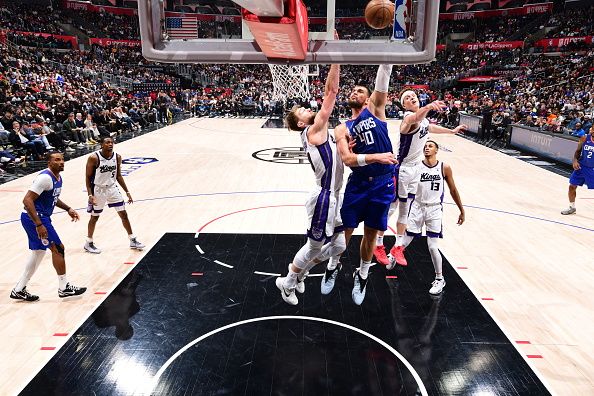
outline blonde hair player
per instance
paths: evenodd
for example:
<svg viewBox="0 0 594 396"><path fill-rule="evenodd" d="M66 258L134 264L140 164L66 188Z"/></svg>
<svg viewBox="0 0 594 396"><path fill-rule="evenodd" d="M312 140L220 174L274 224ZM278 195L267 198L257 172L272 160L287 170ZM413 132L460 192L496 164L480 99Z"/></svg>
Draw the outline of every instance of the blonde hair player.
<svg viewBox="0 0 594 396"><path fill-rule="evenodd" d="M89 196L87 211L91 214L88 225L88 235L83 249L89 253L98 254L102 251L95 246L93 239L96 224L103 209L106 204L116 210L128 235L129 241L129 245L131 249L141 250L146 246L138 241L134 235L132 229L125 207L124 200L117 186L117 182L123 188L127 196L129 205L134 202L121 173L121 166L122 160L121 156L113 151L114 140L110 137L101 137L101 150L91 154L88 158L86 166L86 185Z"/></svg>
<svg viewBox="0 0 594 396"><path fill-rule="evenodd" d="M389 216L398 209L396 244L392 247L388 258L383 245L383 232L378 235L374 252L376 259L380 264L387 265L391 262L395 262L406 267L407 263L404 253L403 241L406 230L407 218L410 206L415 197L419 176L419 165L423 157L423 150L429 134L457 134L468 128L463 124L453 129L446 128L435 124L430 124L426 117L430 111L442 112L446 107L446 103L438 100L421 107L416 93L412 90L406 90L401 94L400 101L405 110L404 118L400 126L400 143L398 156L397 177L397 200L391 205Z"/></svg>
<svg viewBox="0 0 594 396"><path fill-rule="evenodd" d="M342 253L346 247L339 210L341 201L340 190L342 186L344 167L336 148L336 142L333 134L329 130L328 122L334 107L339 87L339 78L340 66L334 63L330 68L325 85L324 100L318 113L304 107L294 106L285 118L285 123L290 130L301 132L302 143L310 161L315 174L317 187L311 193L306 203L308 218L307 242L297 253L289 266L287 276L277 278L275 283L284 301L292 305L298 304L298 299L295 292L303 293L305 289L304 279L312 267L334 255Z"/></svg>
<svg viewBox="0 0 594 396"><path fill-rule="evenodd" d="M420 176L415 200L412 202L408 219L406 235L403 241L405 247L409 245L413 238L421 236L422 228L426 226L427 242L435 273L435 278L429 291L433 296L441 293L446 283L443 275L441 254L438 247L438 240L443 237L442 225L443 215L444 182L447 183L450 193L460 212L457 223L459 226L465 222L465 214L461 199L455 184L451 167L443 162L438 161L436 157L439 147L435 141L429 140L424 144L424 158L418 166ZM392 269L396 263L392 262L387 268Z"/></svg>

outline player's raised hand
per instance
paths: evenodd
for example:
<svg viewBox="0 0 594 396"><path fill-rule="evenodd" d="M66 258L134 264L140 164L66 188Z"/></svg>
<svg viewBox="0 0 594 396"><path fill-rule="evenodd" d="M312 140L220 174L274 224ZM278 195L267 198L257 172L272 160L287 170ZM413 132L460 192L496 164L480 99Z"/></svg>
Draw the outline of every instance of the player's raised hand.
<svg viewBox="0 0 594 396"><path fill-rule="evenodd" d="M373 158L376 163L385 164L397 164L398 162L395 157L393 153L389 152L384 153L374 154L373 153Z"/></svg>
<svg viewBox="0 0 594 396"><path fill-rule="evenodd" d="M455 128L453 129L453 133L456 134L461 133L459 134L464 134L464 131L468 129L468 126L465 124L460 124Z"/></svg>
<svg viewBox="0 0 594 396"><path fill-rule="evenodd" d="M427 105L433 110L438 112L442 112L447 106L444 101L437 100L432 102Z"/></svg>

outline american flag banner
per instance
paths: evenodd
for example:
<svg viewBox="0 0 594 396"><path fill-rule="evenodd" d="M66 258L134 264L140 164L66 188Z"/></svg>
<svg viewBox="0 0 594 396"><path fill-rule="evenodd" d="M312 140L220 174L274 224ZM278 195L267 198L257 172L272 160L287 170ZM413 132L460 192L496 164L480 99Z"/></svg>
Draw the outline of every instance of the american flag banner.
<svg viewBox="0 0 594 396"><path fill-rule="evenodd" d="M194 39L198 37L198 32L197 19L194 17L167 17L165 26L167 33L171 39Z"/></svg>

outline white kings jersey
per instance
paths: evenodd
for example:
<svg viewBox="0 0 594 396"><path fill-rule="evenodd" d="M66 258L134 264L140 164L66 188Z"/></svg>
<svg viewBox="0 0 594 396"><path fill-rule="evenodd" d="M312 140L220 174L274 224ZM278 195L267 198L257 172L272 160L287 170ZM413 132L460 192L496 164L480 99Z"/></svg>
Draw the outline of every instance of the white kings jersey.
<svg viewBox="0 0 594 396"><path fill-rule="evenodd" d="M94 177L92 181L92 186L105 187L110 187L116 184L117 168L118 167L117 160L117 155L114 151L111 158L104 158L100 151L94 153L98 159L98 166L96 167Z"/></svg>
<svg viewBox="0 0 594 396"><path fill-rule="evenodd" d="M445 182L443 170L443 162L438 161L436 165L432 167L430 167L422 161L419 167L420 178L417 192L415 200L424 205L434 205L443 203L444 193L444 186Z"/></svg>
<svg viewBox="0 0 594 396"><path fill-rule="evenodd" d="M341 189L343 181L344 166L341 158L337 150L336 141L333 130L328 130L328 138L326 142L318 146L309 143L307 137L307 133L309 126L302 131L301 136L302 144L316 177L316 181L317 185L324 189L331 191L337 191Z"/></svg>
<svg viewBox="0 0 594 396"><path fill-rule="evenodd" d="M411 131L407 134L400 134L400 141L398 157L399 164L404 165L413 165L419 163L424 157L423 152L425 144L428 139L429 129L429 122L425 117L418 125L417 129ZM405 117L414 113L407 110L404 114Z"/></svg>

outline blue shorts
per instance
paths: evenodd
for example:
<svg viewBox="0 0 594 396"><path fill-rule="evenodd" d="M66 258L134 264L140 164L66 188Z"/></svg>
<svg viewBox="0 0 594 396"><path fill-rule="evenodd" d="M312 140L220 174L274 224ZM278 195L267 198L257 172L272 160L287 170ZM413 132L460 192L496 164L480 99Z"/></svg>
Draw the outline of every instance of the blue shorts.
<svg viewBox="0 0 594 396"><path fill-rule="evenodd" d="M388 216L388 212L391 204L395 199L394 176L392 172L384 175L374 177L372 180L352 174L349 178L346 187L341 212L342 221L345 228L357 228L359 223L363 221L365 226L378 230L383 231L387 230Z"/></svg>
<svg viewBox="0 0 594 396"><path fill-rule="evenodd" d="M582 186L586 184L588 189L594 189L594 168L584 167L578 170L574 170L571 175L569 181L570 184L576 186Z"/></svg>
<svg viewBox="0 0 594 396"><path fill-rule="evenodd" d="M42 223L47 230L48 234L48 238L47 238L49 242L47 246L42 243L37 234L37 231L34 222L32 221L27 213L21 213L21 223L27 234L29 243L29 250L45 250L49 248L52 242L57 246L61 245L62 243L59 237L52 224L51 218L47 217L40 217Z"/></svg>

